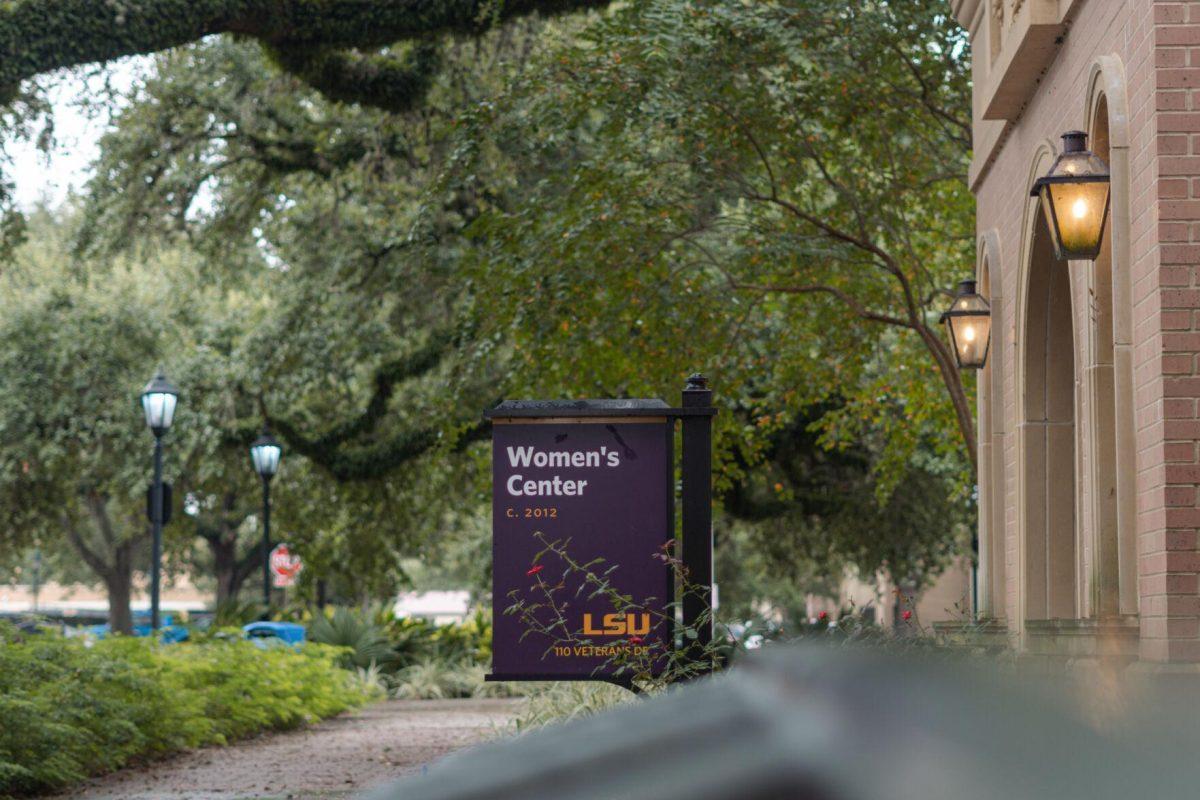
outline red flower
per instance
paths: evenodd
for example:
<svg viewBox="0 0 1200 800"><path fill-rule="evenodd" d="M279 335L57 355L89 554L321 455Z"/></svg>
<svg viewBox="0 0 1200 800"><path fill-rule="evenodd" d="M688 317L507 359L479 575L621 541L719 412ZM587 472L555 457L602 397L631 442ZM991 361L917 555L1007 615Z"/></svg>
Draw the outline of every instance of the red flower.
<svg viewBox="0 0 1200 800"><path fill-rule="evenodd" d="M644 640L641 636L633 636L630 638L630 642L635 645L643 644Z"/></svg>
<svg viewBox="0 0 1200 800"><path fill-rule="evenodd" d="M526 573L527 576L533 576L537 574L543 570L544 566L542 565L533 565Z"/></svg>
<svg viewBox="0 0 1200 800"><path fill-rule="evenodd" d="M818 621L826 621L828 618L828 613L822 610L818 616Z"/></svg>
<svg viewBox="0 0 1200 800"><path fill-rule="evenodd" d="M903 611L902 618L905 622L906 621L910 620L912 616L912 612L909 610Z"/></svg>

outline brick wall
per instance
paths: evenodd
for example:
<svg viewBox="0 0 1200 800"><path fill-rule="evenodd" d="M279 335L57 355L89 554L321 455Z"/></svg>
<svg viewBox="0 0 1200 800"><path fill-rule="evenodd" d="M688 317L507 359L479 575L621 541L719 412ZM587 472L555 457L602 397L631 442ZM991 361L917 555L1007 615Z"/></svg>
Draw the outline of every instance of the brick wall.
<svg viewBox="0 0 1200 800"><path fill-rule="evenodd" d="M1200 55L1200 2L1156 2L1153 9L1155 154L1155 188L1146 205L1157 206L1157 218L1146 255L1146 270L1157 272L1157 293L1148 274L1145 303L1152 304L1156 293L1160 306L1158 331L1152 323L1145 326L1146 367L1138 396L1139 415L1150 430L1161 430L1162 448L1147 452L1145 502L1148 526L1142 537L1140 580L1142 584L1142 657L1153 660L1200 661L1200 563L1197 534L1200 523L1200 453L1196 452L1200 433L1200 283ZM1151 355L1158 358L1160 372L1155 377ZM1157 403L1155 383L1161 383L1161 406ZM1162 470L1154 469L1153 461L1161 454Z"/></svg>
<svg viewBox="0 0 1200 800"><path fill-rule="evenodd" d="M1020 274L1028 202L1027 187L1036 152L1068 129L1087 129L1088 80L1099 56L1116 55L1127 78L1128 122L1129 273L1132 313L1134 463L1117 465L1135 472L1138 593L1142 657L1153 660L1200 660L1200 553L1196 548L1200 521L1200 453L1196 448L1200 427L1200 276L1195 265L1200 264L1200 2L1137 0L1088 0L1075 3L1066 36L1021 115L1006 125L992 163L976 183L978 231L997 230L1001 268L992 272L1004 302L995 312L993 351L1009 376L997 414L1003 414L1002 441L993 443L1004 453L1004 518L1006 602L1004 612L1011 630L1020 626L1023 567L1020 547L1021 399L1017 396L1022 290ZM1081 433L1077 450L1080 612L1090 613L1089 587L1090 529L1096 524L1089 509L1085 477L1097 452L1087 437L1090 410L1082 402L1076 422ZM1085 266L1074 263L1072 278L1076 365L1087 363L1094 310Z"/></svg>

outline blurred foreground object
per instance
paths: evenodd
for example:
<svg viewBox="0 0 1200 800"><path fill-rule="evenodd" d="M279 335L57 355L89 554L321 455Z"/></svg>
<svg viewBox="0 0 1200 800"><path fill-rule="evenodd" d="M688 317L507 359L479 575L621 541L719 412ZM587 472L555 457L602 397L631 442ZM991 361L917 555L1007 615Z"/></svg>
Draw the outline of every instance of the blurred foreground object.
<svg viewBox="0 0 1200 800"><path fill-rule="evenodd" d="M1045 666L953 659L934 653L893 654L855 649L800 647L763 652L735 670L627 707L456 754L433 766L427 775L389 786L373 795L373 800L536 800L650 799L659 800L895 800L1023 798L1069 799L1195 797L1200 790L1200 773L1191 746L1200 730L1195 701L1200 675L1125 677L1102 668L1059 671Z"/></svg>

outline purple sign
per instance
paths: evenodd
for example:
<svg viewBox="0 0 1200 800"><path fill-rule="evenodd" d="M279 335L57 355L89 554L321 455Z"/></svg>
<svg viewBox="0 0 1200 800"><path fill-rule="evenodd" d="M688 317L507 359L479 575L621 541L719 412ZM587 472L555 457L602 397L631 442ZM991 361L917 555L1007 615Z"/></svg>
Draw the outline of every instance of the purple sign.
<svg viewBox="0 0 1200 800"><path fill-rule="evenodd" d="M672 537L672 428L665 417L505 419L493 417L493 595L494 617L493 674L497 678L605 677L617 673L620 664L647 666L660 663L671 641L673 610L673 573L665 557Z"/></svg>

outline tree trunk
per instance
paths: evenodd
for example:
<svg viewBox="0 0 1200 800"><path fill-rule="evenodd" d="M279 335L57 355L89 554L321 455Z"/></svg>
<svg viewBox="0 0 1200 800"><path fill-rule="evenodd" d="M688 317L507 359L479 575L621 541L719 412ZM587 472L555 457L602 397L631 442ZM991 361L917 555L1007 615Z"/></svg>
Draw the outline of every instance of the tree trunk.
<svg viewBox="0 0 1200 800"><path fill-rule="evenodd" d="M131 600L134 552L141 539L137 538L118 541L107 508L107 498L97 493L90 493L84 497L90 515L103 542L103 547L98 550L88 543L77 520L64 513L62 517L63 528L70 542L90 569L104 582L109 601L109 627L114 633L132 634ZM112 556L111 560L105 557L108 553Z"/></svg>
<svg viewBox="0 0 1200 800"><path fill-rule="evenodd" d="M223 606L232 599L236 598L241 582L236 580L237 565L236 552L236 541L232 541L219 537L206 539L213 557L216 586L216 602L218 607Z"/></svg>
<svg viewBox="0 0 1200 800"><path fill-rule="evenodd" d="M258 573L261 567L263 556L263 548L262 543L258 542L236 563L231 585L233 594L236 596L250 576Z"/></svg>
<svg viewBox="0 0 1200 800"><path fill-rule="evenodd" d="M955 362L953 353L944 345L937 332L922 323L917 332L933 357L952 403L961 437L972 468L972 476L978 475L978 454L973 411L962 379L962 375Z"/></svg>
<svg viewBox="0 0 1200 800"><path fill-rule="evenodd" d="M130 636L133 632L131 605L134 541L125 541L117 546L114 551L113 566L102 576L107 590L109 605L109 624L112 632Z"/></svg>
<svg viewBox="0 0 1200 800"><path fill-rule="evenodd" d="M256 573L262 558L262 545L257 544L239 559L237 555L236 527L231 527L219 534L208 532L201 535L210 550L213 560L216 583L216 600L218 607L237 598L241 589L250 576Z"/></svg>

